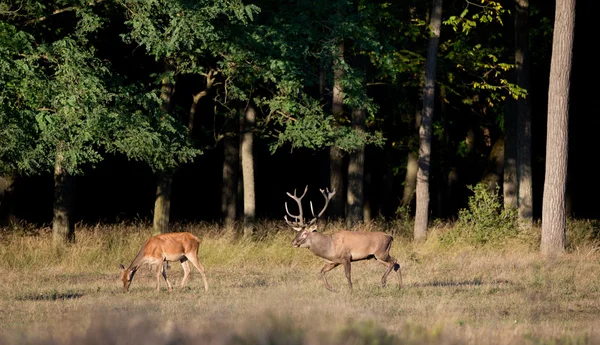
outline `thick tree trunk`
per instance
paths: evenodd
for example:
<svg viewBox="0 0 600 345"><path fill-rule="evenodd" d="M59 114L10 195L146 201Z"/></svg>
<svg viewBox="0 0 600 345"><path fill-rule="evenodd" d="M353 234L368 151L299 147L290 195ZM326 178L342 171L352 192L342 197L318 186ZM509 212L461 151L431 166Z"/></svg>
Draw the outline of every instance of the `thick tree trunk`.
<svg viewBox="0 0 600 345"><path fill-rule="evenodd" d="M6 225L12 222L16 221L14 213L14 202L13 198L14 190L14 184L16 177L9 175L0 176L0 225Z"/></svg>
<svg viewBox="0 0 600 345"><path fill-rule="evenodd" d="M345 200L345 188L343 174L344 159L342 150L335 146L330 146L330 186L331 190L335 189L340 198L334 198L330 201L328 213L334 218L339 218L344 216ZM342 67L340 66L343 62L344 56L344 46L342 42L338 48L338 54L334 59L333 68L334 82L333 89L332 110L333 116L337 119L343 116L343 89L342 85L343 73Z"/></svg>
<svg viewBox="0 0 600 345"><path fill-rule="evenodd" d="M414 140L410 140L408 149L406 171L404 181L403 196L399 205L407 210L408 208L412 208L416 194L416 190L418 166L418 149L413 142L418 144L419 138L418 134L421 123L422 113L420 106L417 106L415 110L415 117L408 120L412 124L408 129L411 133L414 128L414 135L410 134L414 137ZM417 150L416 152L412 150ZM422 83L421 87L423 87Z"/></svg>
<svg viewBox="0 0 600 345"><path fill-rule="evenodd" d="M531 149L531 114L528 98L520 98L517 102L517 165L518 187L518 204L520 225L527 227L531 227L533 222L533 199ZM516 7L515 20L515 55L516 73L517 77L516 84L523 88L529 89L529 57L528 16L529 0L515 0Z"/></svg>
<svg viewBox="0 0 600 345"><path fill-rule="evenodd" d="M406 208L411 206L416 193L416 186L418 166L418 157L415 152L409 151L407 155L407 161L406 172L404 181L403 196L401 202L401 206Z"/></svg>
<svg viewBox="0 0 600 345"><path fill-rule="evenodd" d="M234 225L237 218L237 202L238 182L239 160L239 136L226 136L223 141L223 151L224 156L223 165L223 176L221 196L221 211L224 222L224 226L229 229Z"/></svg>
<svg viewBox="0 0 600 345"><path fill-rule="evenodd" d="M241 131L241 160L243 179L243 207L244 211L243 230L243 236L247 238L251 237L254 232L255 226L256 209L255 198L254 157L253 152L253 129L256 119L255 109L249 105L245 111L245 115L241 120L240 133Z"/></svg>
<svg viewBox="0 0 600 345"><path fill-rule="evenodd" d="M414 229L414 241L420 241L426 238L428 222L429 206L430 195L429 194L429 181L431 152L432 126L434 110L436 70L436 64L440 35L442 11L442 0L433 0L433 4L430 24L432 32L429 43L426 61L423 96L423 113L419 133L419 154L417 178L416 193L416 209Z"/></svg>
<svg viewBox="0 0 600 345"><path fill-rule="evenodd" d="M154 210L153 227L154 232L163 233L169 232L170 207L171 201L171 196L173 177L173 173L167 171L159 173L157 177L157 185Z"/></svg>
<svg viewBox="0 0 600 345"><path fill-rule="evenodd" d="M53 219L52 225L53 239L53 243L55 247L63 246L69 243L75 242L75 230L71 212L74 182L73 177L66 172L63 165L65 159L59 147L56 155L54 175L54 196Z"/></svg>
<svg viewBox="0 0 600 345"><path fill-rule="evenodd" d="M556 6L548 97L548 114L545 175L542 214L542 225L541 250L543 256L563 252L566 246L566 227L565 204L568 152L569 94L575 19L575 0L556 0Z"/></svg>
<svg viewBox="0 0 600 345"><path fill-rule="evenodd" d="M157 183L155 195L155 201L153 219L153 228L154 232L165 233L169 232L170 207L171 199L171 189L173 178L173 171L162 171L157 174ZM162 80L161 93L161 98L163 102L161 106L161 110L166 113L170 112L172 107L172 96L174 92L174 86L168 78L164 77ZM195 105L192 105L192 108L195 112ZM191 122L193 126L193 119Z"/></svg>
<svg viewBox="0 0 600 345"><path fill-rule="evenodd" d="M505 108L505 114L504 123L505 127L504 138L504 158L503 181L503 189L504 209L514 209L518 207L518 200L517 195L518 191L517 180L517 120L516 116L517 108L517 103L511 96L507 101Z"/></svg>
<svg viewBox="0 0 600 345"><path fill-rule="evenodd" d="M350 228L363 221L364 211L364 182L365 160L365 147L363 145L350 154L348 168L348 181L347 204L348 211L347 220L347 224ZM365 128L365 109L359 108L352 111L352 120L354 125L354 129L359 132L364 132Z"/></svg>
<svg viewBox="0 0 600 345"><path fill-rule="evenodd" d="M488 163L481 182L485 183L490 191L495 191L497 187L499 187L503 177L504 163L505 155L504 153L505 145L503 136L500 136L496 141L492 147L492 149L488 158Z"/></svg>

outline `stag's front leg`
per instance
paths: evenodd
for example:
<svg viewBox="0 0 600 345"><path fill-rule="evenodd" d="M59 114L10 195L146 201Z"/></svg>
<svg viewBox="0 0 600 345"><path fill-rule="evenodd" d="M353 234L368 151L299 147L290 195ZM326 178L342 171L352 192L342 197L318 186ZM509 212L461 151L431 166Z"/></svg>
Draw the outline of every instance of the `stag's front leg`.
<svg viewBox="0 0 600 345"><path fill-rule="evenodd" d="M326 278L326 273L330 271L339 265L339 263L328 263L322 268L321 273L321 275L326 287L329 291L336 292L329 284Z"/></svg>

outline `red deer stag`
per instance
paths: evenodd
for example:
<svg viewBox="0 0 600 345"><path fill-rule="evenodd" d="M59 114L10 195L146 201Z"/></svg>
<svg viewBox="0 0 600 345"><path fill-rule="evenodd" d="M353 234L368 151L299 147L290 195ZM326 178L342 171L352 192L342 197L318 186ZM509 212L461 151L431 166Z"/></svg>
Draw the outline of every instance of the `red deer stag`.
<svg viewBox="0 0 600 345"><path fill-rule="evenodd" d="M150 237L141 248L136 257L127 269L122 264L120 265L122 272L121 277L123 284L123 293L128 291L136 271L144 264L157 265L156 278L157 279L156 290L160 292L160 278L161 272L167 284L169 293L172 291L172 286L167 277L165 267L167 262L180 261L184 270L184 274L180 287L184 287L188 279L190 272L190 261L203 277L205 291L208 290L208 286L205 274L204 268L199 262L197 257L200 240L190 232L182 232L180 233L166 233Z"/></svg>
<svg viewBox="0 0 600 345"><path fill-rule="evenodd" d="M289 211L286 201L285 206L287 215L283 218L293 229L298 232L292 242L293 247L307 248L314 254L324 259L327 263L321 270L321 275L327 289L331 291L335 291L329 284L326 278L326 273L338 266L343 265L350 290L352 290L351 271L351 262L365 260L374 258L388 268L381 279L382 288L386 286L387 277L394 268L398 273L399 287L402 288L402 278L400 266L395 258L389 255L393 239L391 235L381 232L338 231L332 234L324 234L317 231L317 220L322 216L336 191L320 190L325 198L325 205L318 215L315 215L312 203L310 203L313 219L306 223L303 215L302 200L308 189L308 185L301 197L297 197L295 189L293 195L288 192L286 194L298 203L299 215L292 215ZM296 221L288 220L288 215Z"/></svg>

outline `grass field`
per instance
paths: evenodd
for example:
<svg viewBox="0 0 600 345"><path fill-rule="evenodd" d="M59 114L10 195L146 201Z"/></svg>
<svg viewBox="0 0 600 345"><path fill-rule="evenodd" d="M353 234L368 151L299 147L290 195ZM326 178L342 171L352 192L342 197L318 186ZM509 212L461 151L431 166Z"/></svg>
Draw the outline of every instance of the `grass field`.
<svg viewBox="0 0 600 345"><path fill-rule="evenodd" d="M205 293L199 273L193 271L188 286L182 290L178 285L182 275L181 265L174 263L168 271L170 281L177 284L170 295L163 281L160 294L154 291L154 273L143 267L135 277L129 293L121 293L119 263L128 265L152 230L144 225L82 226L77 229L77 244L60 251L53 250L49 231L39 230L4 233L0 238L0 344L558 344L600 344L600 252L592 245L573 248L564 256L543 260L530 240L517 239L500 246L477 248L464 245L441 247L435 242L435 233L425 244L415 245L397 235L391 253L401 263L405 289L398 289L396 276L390 275L386 289L378 286L385 267L373 261L352 264L353 294L348 291L342 267L331 271L328 276L337 293L327 292L318 274L323 262L306 249L291 248L290 242L294 234L282 224L272 222L262 224L266 229L260 240L250 242L240 241L209 223L177 228L197 234L202 239L198 259L206 268L210 291ZM366 230L379 229L376 224Z"/></svg>

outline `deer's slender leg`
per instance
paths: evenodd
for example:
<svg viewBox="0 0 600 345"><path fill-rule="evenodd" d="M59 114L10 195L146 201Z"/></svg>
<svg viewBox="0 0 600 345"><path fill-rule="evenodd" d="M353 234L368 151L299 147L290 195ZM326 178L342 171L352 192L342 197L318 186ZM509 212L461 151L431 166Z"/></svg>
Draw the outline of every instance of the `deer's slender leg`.
<svg viewBox="0 0 600 345"><path fill-rule="evenodd" d="M190 254L186 254L186 256L189 260L200 273L202 277L205 291L208 291L208 287L204 266L199 262L197 258L197 254L193 253L188 253Z"/></svg>
<svg viewBox="0 0 600 345"><path fill-rule="evenodd" d="M326 278L326 273L330 271L336 267L339 266L339 263L327 263L321 270L321 275L326 287L329 291L335 292L335 291L329 284Z"/></svg>
<svg viewBox="0 0 600 345"><path fill-rule="evenodd" d="M166 270L166 261L163 261L162 263L158 265L159 269L159 273L160 272L162 271L162 275L168 287L168 291L171 292L172 292L172 286L167 277ZM159 289L157 286L157 291L159 291ZM158 278L160 279L160 275Z"/></svg>
<svg viewBox="0 0 600 345"><path fill-rule="evenodd" d="M160 276L163 269L162 262L158 263L157 262L156 273L156 291L159 292L160 290Z"/></svg>
<svg viewBox="0 0 600 345"><path fill-rule="evenodd" d="M185 286L189 277L190 272L189 261L185 258L180 261L184 272L184 275L180 286L183 287Z"/></svg>
<svg viewBox="0 0 600 345"><path fill-rule="evenodd" d="M393 269L397 271L398 273L399 287L402 288L402 278L400 266L397 262L397 260L391 256L388 255L386 259L383 259L379 257L376 257L376 260L383 264L388 268L382 277L381 283L383 288L384 286L385 288L388 275L390 274Z"/></svg>
<svg viewBox="0 0 600 345"><path fill-rule="evenodd" d="M345 270L345 274L348 281L348 284L351 291L353 287L351 279L351 264L350 260L347 260L343 262L343 265Z"/></svg>

